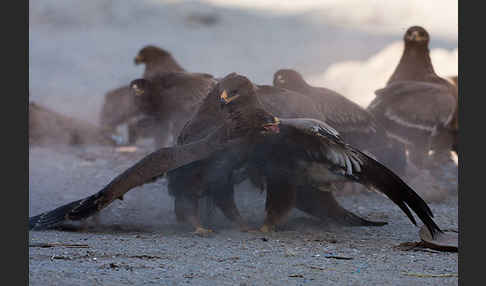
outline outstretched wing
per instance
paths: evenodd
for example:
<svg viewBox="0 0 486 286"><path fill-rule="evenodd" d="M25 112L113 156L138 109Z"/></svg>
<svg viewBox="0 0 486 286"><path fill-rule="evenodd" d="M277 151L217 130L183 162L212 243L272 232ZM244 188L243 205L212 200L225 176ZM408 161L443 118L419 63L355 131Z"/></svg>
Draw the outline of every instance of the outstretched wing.
<svg viewBox="0 0 486 286"><path fill-rule="evenodd" d="M395 174L390 170L372 158L355 148L342 141L337 131L325 123L314 119L281 119L281 136L293 138L289 141L303 149L301 154L306 154L304 159L308 161L325 163L332 172L367 186L371 186L383 193L402 209L402 210L416 226L416 222L410 210L411 208L427 227L433 235L441 231L432 219L433 215L431 210L423 199L409 186Z"/></svg>
<svg viewBox="0 0 486 286"><path fill-rule="evenodd" d="M122 198L123 195L135 187L151 182L160 177L169 171L196 161L204 159L210 156L215 152L226 148L230 148L238 144L242 144L243 139L237 139L218 144L216 140L200 140L193 143L166 148L162 148L148 155L116 177L100 191L86 198L66 204L51 211L45 212L36 216L29 218L29 230L35 230L46 229L54 227L66 220L78 220L86 218L101 210L117 199Z"/></svg>

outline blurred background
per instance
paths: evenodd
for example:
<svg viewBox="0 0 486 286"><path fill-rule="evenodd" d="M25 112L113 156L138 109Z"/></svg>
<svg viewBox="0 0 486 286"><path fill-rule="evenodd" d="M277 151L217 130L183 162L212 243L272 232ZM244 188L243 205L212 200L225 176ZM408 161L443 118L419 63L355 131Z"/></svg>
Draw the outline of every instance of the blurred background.
<svg viewBox="0 0 486 286"><path fill-rule="evenodd" d="M324 86L335 90L364 106L374 98L374 90L382 87L396 65L402 52L402 37L408 26L421 25L430 32L432 61L438 74L442 76L456 75L458 71L458 2L451 0L363 1L353 0L293 1L263 0L209 0L191 1L181 0L97 1L46 0L29 2L29 80L30 100L78 118L98 123L104 93L111 89L127 84L133 79L141 77L144 67L134 65L133 59L139 49L148 44L153 44L170 51L176 60L188 71L209 73L221 77L231 72L239 72L258 84L271 84L273 73L280 68L293 68L301 72L312 84Z"/></svg>

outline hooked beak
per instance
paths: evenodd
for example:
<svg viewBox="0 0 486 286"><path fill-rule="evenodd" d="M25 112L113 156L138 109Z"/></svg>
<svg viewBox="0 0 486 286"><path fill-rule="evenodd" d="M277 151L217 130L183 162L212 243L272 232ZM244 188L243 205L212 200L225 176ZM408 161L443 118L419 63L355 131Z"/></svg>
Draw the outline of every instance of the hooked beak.
<svg viewBox="0 0 486 286"><path fill-rule="evenodd" d="M420 42L424 41L427 38L420 36L418 31L414 31L411 33L412 34L407 36L407 39L411 41Z"/></svg>
<svg viewBox="0 0 486 286"><path fill-rule="evenodd" d="M141 55L137 55L134 59L135 66L136 65L138 65L142 63L143 61L143 57Z"/></svg>
<svg viewBox="0 0 486 286"><path fill-rule="evenodd" d="M262 127L263 127L265 133L274 133L278 134L280 131L279 124L280 126L280 121L278 117L274 117L268 122L264 123Z"/></svg>
<svg viewBox="0 0 486 286"><path fill-rule="evenodd" d="M134 91L136 96L141 96L144 92L144 90L139 88L135 83L133 86L132 84L132 88Z"/></svg>
<svg viewBox="0 0 486 286"><path fill-rule="evenodd" d="M231 97L229 97L227 92L228 91L224 90L223 91L220 95L220 99L223 104L227 104L236 99L241 96L239 95L241 94L237 94Z"/></svg>

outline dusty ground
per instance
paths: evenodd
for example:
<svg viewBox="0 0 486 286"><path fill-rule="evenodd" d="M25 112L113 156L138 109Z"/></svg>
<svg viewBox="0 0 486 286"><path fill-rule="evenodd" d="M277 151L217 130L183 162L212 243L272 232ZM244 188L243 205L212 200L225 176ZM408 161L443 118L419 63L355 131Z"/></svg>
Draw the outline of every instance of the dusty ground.
<svg viewBox="0 0 486 286"><path fill-rule="evenodd" d="M389 199L374 193L363 193L337 197L345 207L366 218L389 221L388 225L381 227L347 227L338 225L332 221L318 221L297 210L293 211L287 223L283 224L274 234L243 233L236 229L217 210L205 223L216 231L208 237L192 235L190 227L176 223L171 198L167 195L165 178L153 183L127 193L124 201L116 202L102 212L98 219L85 222L84 230L42 231L30 232L30 243L57 243L82 244L86 248L71 248L59 246L49 248L29 247L29 285L140 285L144 284L169 285L189 284L197 285L324 285L332 282L341 285L458 285L458 253L435 252L431 250L405 251L395 248L401 243L419 241L418 230ZM30 216L95 192L119 172L137 160L143 154L120 155L107 148L93 147L81 149L63 148L56 149L36 147L29 150ZM249 191L245 182L238 186L237 201L243 215L256 227L263 221L264 195ZM458 193L450 195L441 203L430 203L438 224L444 228L458 229ZM415 277L419 274L445 275L453 277ZM331 258L327 256L346 257L350 260Z"/></svg>
<svg viewBox="0 0 486 286"><path fill-rule="evenodd" d="M97 124L104 93L142 75L143 67L133 65L133 57L144 44L156 44L171 51L181 65L191 71L207 72L219 77L235 71L244 74L257 83L270 84L273 73L281 67L293 67L310 77L322 75L332 64L348 61L364 61L361 73L375 75L377 71L364 69L368 60L402 37L403 32L409 25L420 24L430 28L433 34L431 49L445 49L451 52L457 48L457 30L449 29L451 21L443 21L434 16L417 17L432 10L415 11L426 5L421 3L406 7L370 6L366 9L350 0L346 8L338 7L343 1L335 1L337 11L313 9L291 13L237 7L213 6L207 1L87 1L50 0L29 2L29 81L30 99L55 110ZM208 237L193 236L189 227L177 224L173 210L173 202L167 194L166 183L164 179L128 193L123 201L117 201L102 212L97 221L87 222L85 231L52 231L30 232L31 243L66 243L87 245L87 248L54 247L50 248L29 247L29 285L139 285L152 283L158 285L324 285L328 284L351 285L458 285L458 253L426 251L403 251L395 248L399 243L419 241L418 230L390 200L374 193L340 196L339 200L349 209L369 219L389 221L385 227L345 227L329 222L317 221L295 210L287 222L274 234L239 233L217 210L206 223L217 232ZM121 155L106 147L70 148L53 146L29 148L29 216L34 215L96 192L120 172L142 157L143 153ZM447 190L441 201L429 203L440 227L458 229L457 167L449 166L438 171L443 173L440 187ZM256 227L263 221L264 195L246 191L249 186L244 183L238 187L237 201L243 215ZM390 26L390 21L396 23L391 32L372 32L359 26ZM343 76L351 90L362 90L362 81L349 80L354 77ZM442 277L417 277L416 273L442 275ZM353 258L349 260L328 258L334 256ZM352 93L343 95L355 98Z"/></svg>

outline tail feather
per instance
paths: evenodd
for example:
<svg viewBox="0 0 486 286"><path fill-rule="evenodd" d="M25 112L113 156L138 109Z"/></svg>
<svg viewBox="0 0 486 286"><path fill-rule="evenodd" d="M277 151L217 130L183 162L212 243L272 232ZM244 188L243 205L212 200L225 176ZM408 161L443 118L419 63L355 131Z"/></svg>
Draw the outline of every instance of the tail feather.
<svg viewBox="0 0 486 286"><path fill-rule="evenodd" d="M412 209L429 230L432 236L442 232L442 231L433 220L433 213L425 201L409 186L398 176L380 163L361 152L355 149L354 152L358 154L365 166L362 168L362 172L357 174L358 180L377 189L388 197L396 204L397 204L415 225L417 224L411 212Z"/></svg>

